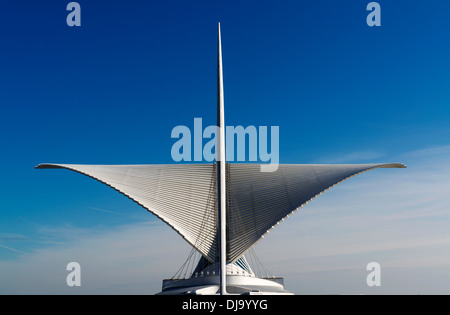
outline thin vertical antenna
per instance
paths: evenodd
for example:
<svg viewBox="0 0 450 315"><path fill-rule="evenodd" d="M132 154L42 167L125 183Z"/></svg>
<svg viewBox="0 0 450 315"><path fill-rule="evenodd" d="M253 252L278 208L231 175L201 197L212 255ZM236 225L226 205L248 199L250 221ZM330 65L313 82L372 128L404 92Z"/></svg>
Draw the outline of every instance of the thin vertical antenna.
<svg viewBox="0 0 450 315"><path fill-rule="evenodd" d="M218 24L218 44L217 77L217 122L218 132L216 148L217 152L218 174L217 172L219 199L218 205L219 227L219 259L220 289L220 294L223 295L227 294L226 289L226 262L227 258L226 249L226 179L225 168L226 164L225 151L225 135L224 112L223 80L222 57L220 21Z"/></svg>

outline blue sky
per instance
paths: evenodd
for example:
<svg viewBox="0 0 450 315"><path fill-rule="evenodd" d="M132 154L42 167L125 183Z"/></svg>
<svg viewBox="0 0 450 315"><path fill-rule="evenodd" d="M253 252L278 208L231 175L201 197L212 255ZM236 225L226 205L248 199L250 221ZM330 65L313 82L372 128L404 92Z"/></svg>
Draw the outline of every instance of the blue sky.
<svg viewBox="0 0 450 315"><path fill-rule="evenodd" d="M223 51L226 125L280 126L280 163L350 163L403 162L409 166L407 170L378 170L347 182L320 197L305 208L310 215L296 214L283 230L271 232L257 250L271 265L273 272L298 281L291 284L295 293L373 293L347 279L359 279L351 267L377 259L386 261L391 279L421 273L416 286L387 283L376 292L409 293L450 292L449 280L432 286L432 279L449 279L450 259L441 256L450 244L437 242L448 238L450 213L446 213L450 192L445 188L450 150L450 6L447 0L429 2L381 1L381 27L369 27L366 23L368 1L169 1L81 1L81 28L66 25L66 2L4 1L0 4L0 132L2 175L0 186L0 280L0 293L8 293L14 282L13 292L72 292L65 287L65 264L77 259L99 268L93 277L107 264L115 266L115 274L128 275L112 283L109 276L82 285L83 292L102 293L108 285L124 292L131 287L147 292L157 292L162 278L171 276L183 262L189 249L177 235L158 222L147 212L108 187L75 173L34 170L35 165L46 162L82 164L150 164L171 163L171 129L178 125L193 126L194 117L202 117L205 126L216 123L216 76L217 22L221 22ZM338 220L338 209L343 218L353 217L354 226L365 226L363 222L377 222L378 226L354 232L370 250L359 244L341 254L317 255L311 249L323 244L323 253L340 245L326 246L326 237L349 244L351 226L333 227L331 235L312 228L314 222L329 223ZM303 274L293 266L279 269L271 254L284 232L307 246L286 262L298 262ZM121 255L88 260L96 250L114 245L137 249L128 255L132 262L120 265ZM150 270L141 267L150 279L140 287L126 282L131 276L126 266L141 263L161 267ZM181 252L173 265L162 264L156 252L171 258L173 254L162 250L156 240L161 236ZM337 288L328 285L333 282L322 274L325 269L347 284ZM427 251L412 247L411 235L422 235ZM62 267L56 277L45 257L57 257ZM42 278L30 280L26 275L31 266L42 268ZM443 273L424 278L422 271L433 269ZM396 272L398 266L409 266L409 275ZM428 260L420 264L416 258L426 253ZM148 257L139 252L138 245L144 245ZM111 245L101 241L117 235ZM398 232L391 230L392 222L398 222ZM320 261L334 262L316 269ZM394 221L380 221L376 214ZM384 235L375 245L375 235ZM297 283L310 283L308 288ZM399 244L393 250L389 244Z"/></svg>

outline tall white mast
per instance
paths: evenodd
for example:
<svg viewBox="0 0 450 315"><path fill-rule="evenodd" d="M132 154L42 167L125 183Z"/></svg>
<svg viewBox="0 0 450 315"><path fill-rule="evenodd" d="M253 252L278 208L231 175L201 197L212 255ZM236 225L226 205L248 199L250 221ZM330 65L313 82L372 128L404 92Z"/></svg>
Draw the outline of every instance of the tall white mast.
<svg viewBox="0 0 450 315"><path fill-rule="evenodd" d="M218 166L217 170L218 190L219 194L218 199L219 234L219 259L220 289L220 294L224 295L227 294L226 289L226 262L227 258L226 249L226 176L225 134L224 113L223 79L222 58L221 36L220 23L218 23L218 44L217 77L217 125L218 129L217 144L216 148L217 152L217 160Z"/></svg>

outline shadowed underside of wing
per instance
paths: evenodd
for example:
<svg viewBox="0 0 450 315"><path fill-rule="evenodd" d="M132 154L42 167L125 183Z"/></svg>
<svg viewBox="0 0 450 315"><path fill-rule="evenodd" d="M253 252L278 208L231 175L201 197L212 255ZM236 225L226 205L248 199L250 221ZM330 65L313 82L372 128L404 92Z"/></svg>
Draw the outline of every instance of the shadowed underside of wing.
<svg viewBox="0 0 450 315"><path fill-rule="evenodd" d="M169 225L211 262L217 261L217 211L216 164L126 165L79 165L57 164L41 164L35 167L39 169L60 168L75 171L95 179L115 189L139 204ZM227 164L227 262L234 262L282 220L314 198L333 186L355 175L376 168L401 168L406 166L398 163L383 164L314 165L291 164L279 165L278 170L274 172L261 172L261 164Z"/></svg>

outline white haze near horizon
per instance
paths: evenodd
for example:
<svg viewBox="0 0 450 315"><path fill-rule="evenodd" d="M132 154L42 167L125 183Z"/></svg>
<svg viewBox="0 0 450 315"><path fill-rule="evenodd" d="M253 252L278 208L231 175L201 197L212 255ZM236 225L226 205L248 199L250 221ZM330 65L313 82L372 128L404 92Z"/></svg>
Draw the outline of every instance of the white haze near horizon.
<svg viewBox="0 0 450 315"><path fill-rule="evenodd" d="M284 221L255 246L255 251L262 262L274 275L284 277L286 288L296 294L450 294L450 205L449 167L450 146L442 146L412 152L399 156L396 161L406 163L408 169L380 169L368 172L348 180L315 199ZM68 242L35 250L29 253L22 253L14 260L0 261L0 294L153 294L160 291L163 278L170 278L184 262L190 251L190 246L167 226L159 222L149 221L101 231L61 228L58 233L73 234ZM66 282L66 264L76 260L81 266L81 287L67 287ZM381 264L381 287L368 287L366 283L366 265L373 261ZM362 152L348 155L361 157Z"/></svg>

